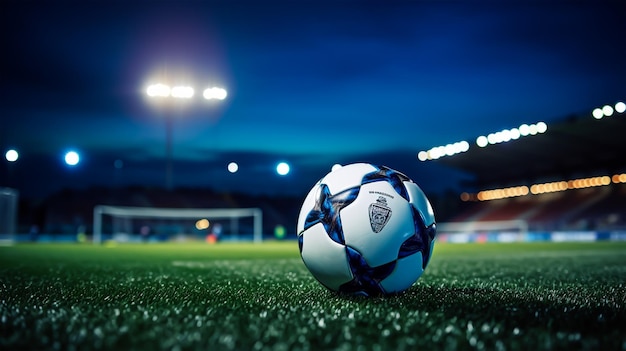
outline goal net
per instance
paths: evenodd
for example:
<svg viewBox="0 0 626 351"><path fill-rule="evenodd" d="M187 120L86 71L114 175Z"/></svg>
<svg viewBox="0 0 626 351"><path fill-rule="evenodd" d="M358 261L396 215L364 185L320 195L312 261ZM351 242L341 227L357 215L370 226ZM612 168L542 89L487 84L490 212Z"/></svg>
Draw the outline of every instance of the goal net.
<svg viewBox="0 0 626 351"><path fill-rule="evenodd" d="M111 206L99 205L94 208L93 223L93 242L99 244L106 240L127 241L136 241L195 240L216 239L231 240L251 240L255 242L262 242L262 211L258 208L207 209L199 208L164 208Z"/></svg>

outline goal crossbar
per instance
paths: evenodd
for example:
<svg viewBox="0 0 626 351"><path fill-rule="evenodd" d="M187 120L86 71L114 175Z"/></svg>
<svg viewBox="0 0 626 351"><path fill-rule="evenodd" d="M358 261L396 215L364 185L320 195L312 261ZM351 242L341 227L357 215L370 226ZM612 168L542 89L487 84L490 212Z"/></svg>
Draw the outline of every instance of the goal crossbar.
<svg viewBox="0 0 626 351"><path fill-rule="evenodd" d="M94 207L93 216L93 241L97 244L101 242L102 238L102 219L103 215L109 215L121 218L202 218L206 217L215 219L218 218L230 218L253 217L253 232L254 242L262 242L262 211L258 208L229 208L213 209L191 208L160 208L98 205Z"/></svg>

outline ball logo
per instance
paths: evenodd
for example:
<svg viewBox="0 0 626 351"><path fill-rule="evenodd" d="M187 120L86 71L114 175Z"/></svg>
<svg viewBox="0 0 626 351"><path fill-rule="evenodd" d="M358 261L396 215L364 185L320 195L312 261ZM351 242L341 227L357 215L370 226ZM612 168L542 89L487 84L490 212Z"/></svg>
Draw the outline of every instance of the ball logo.
<svg viewBox="0 0 626 351"><path fill-rule="evenodd" d="M376 233L379 233L384 227L387 224L392 213L391 209L387 205L387 200L383 196L379 196L375 203L370 204L369 209L370 222L372 230Z"/></svg>

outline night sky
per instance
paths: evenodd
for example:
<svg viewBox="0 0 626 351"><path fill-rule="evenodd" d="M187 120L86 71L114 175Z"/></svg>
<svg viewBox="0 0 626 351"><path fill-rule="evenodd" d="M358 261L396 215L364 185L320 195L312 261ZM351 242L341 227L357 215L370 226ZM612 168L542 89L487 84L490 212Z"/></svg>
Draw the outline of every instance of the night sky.
<svg viewBox="0 0 626 351"><path fill-rule="evenodd" d="M435 163L417 161L417 151L462 140L473 142L477 136L526 123L558 121L572 114L590 113L593 107L626 99L626 2L622 1L287 1L75 1L5 1L0 2L0 152L14 147L21 155L15 164L1 160L0 186L13 186L26 196L44 196L65 187L146 185L165 186L165 118L173 118L173 184L177 187L206 187L218 190L304 196L310 187L336 163L365 162L384 164L404 172L430 193L453 187L466 176ZM145 95L148 84L160 81L195 86L197 95L186 103L157 105ZM202 100L201 89L210 86L223 86L229 94L225 101ZM72 149L80 153L82 162L72 168L63 165L63 152ZM280 161L290 162L292 172L283 178L275 174L274 167ZM225 168L230 161L238 162L240 172L231 175Z"/></svg>

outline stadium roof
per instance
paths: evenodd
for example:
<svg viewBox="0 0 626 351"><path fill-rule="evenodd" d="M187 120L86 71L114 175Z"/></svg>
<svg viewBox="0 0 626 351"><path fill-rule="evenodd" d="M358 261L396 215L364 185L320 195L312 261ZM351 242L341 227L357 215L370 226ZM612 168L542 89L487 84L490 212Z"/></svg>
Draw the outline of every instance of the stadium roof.
<svg viewBox="0 0 626 351"><path fill-rule="evenodd" d="M476 175L475 186L487 186L526 182L551 177L563 179L580 174L604 173L609 174L623 172L626 168L626 114L616 114L599 120L589 116L573 116L549 125L546 133L499 144L477 147L475 141L467 152L448 157L444 157L436 161L451 167Z"/></svg>

